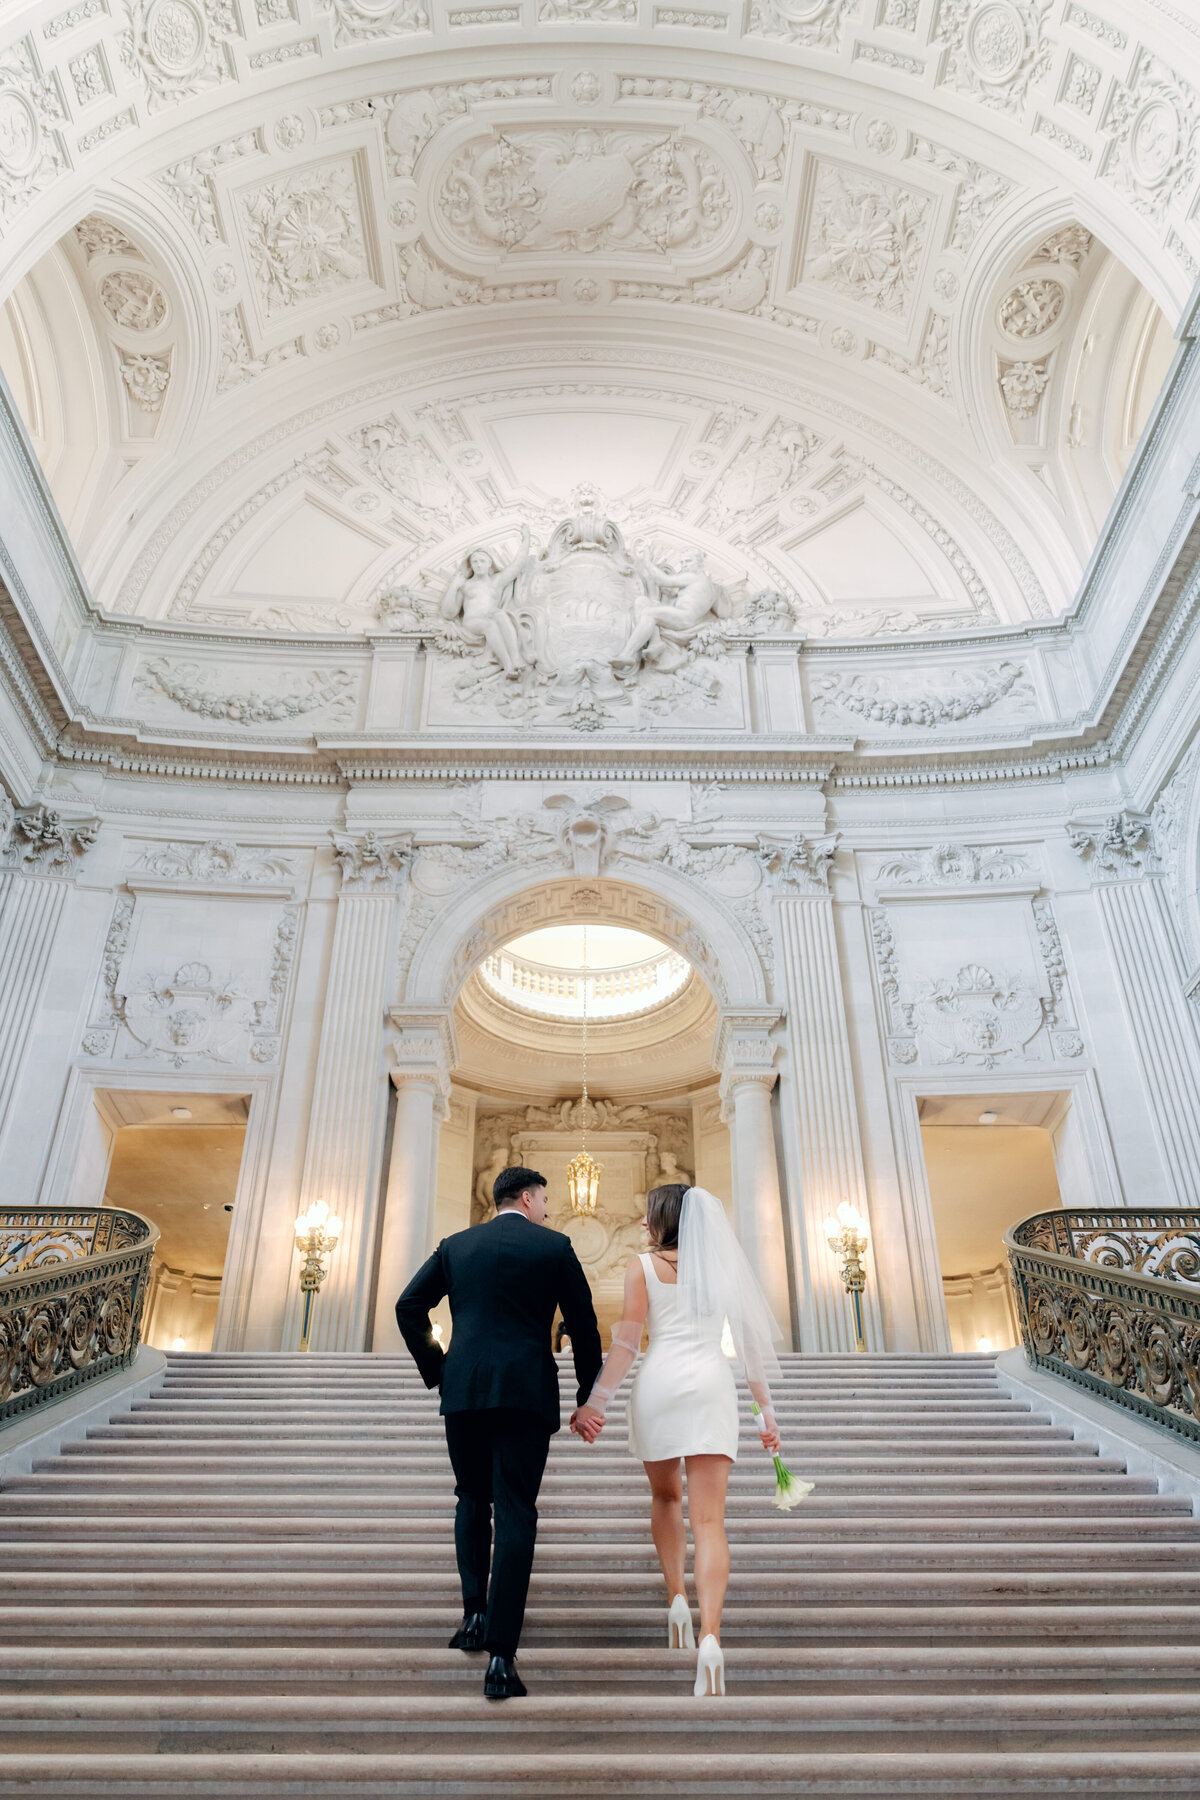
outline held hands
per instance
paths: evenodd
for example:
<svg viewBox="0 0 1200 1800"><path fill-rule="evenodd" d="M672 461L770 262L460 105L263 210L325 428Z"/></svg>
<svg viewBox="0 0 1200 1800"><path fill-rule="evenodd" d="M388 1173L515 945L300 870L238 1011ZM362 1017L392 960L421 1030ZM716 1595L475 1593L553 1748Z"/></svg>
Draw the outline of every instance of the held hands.
<svg viewBox="0 0 1200 1800"><path fill-rule="evenodd" d="M569 1426L571 1432L581 1437L590 1445L596 1442L606 1422L604 1413L585 1403L576 1409L571 1416Z"/></svg>

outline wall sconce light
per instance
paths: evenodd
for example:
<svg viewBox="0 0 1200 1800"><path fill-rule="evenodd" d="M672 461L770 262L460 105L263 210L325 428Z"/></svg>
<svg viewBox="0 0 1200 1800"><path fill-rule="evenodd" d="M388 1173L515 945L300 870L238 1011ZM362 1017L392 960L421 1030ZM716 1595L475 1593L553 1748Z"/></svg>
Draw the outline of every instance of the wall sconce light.
<svg viewBox="0 0 1200 1800"><path fill-rule="evenodd" d="M294 1221L297 1248L304 1260L300 1272L300 1285L303 1296L303 1314L299 1350L305 1352L309 1351L312 1308L317 1293L328 1271L328 1259L342 1232L342 1221L331 1213L324 1200L317 1200Z"/></svg>
<svg viewBox="0 0 1200 1800"><path fill-rule="evenodd" d="M838 1206L836 1216L826 1217L825 1230L829 1249L841 1259L840 1278L852 1301L857 1351L865 1352L867 1348L863 1331L862 1296L865 1285L865 1267L862 1259L869 1242L866 1223L853 1205L844 1199Z"/></svg>

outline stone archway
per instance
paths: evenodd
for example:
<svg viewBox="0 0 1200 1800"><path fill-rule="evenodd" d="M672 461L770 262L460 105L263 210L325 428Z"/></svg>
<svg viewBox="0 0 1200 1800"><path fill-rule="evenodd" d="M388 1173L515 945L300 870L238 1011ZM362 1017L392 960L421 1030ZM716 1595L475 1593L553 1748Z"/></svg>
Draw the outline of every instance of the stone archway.
<svg viewBox="0 0 1200 1800"><path fill-rule="evenodd" d="M414 845L408 871L409 895L398 955L399 1000L391 1009L393 1070L399 1101L380 1257L381 1268L413 1268L430 1247L438 1135L457 1058L453 1005L470 974L488 954L512 937L543 925L590 918L639 929L678 949L707 985L718 1007L712 1061L737 1139L732 1187L735 1219L757 1262L770 1271L782 1317L789 1314L780 1186L770 1114L776 1046L769 1040L780 1016L770 997L774 960L762 850L756 842L694 845L678 825L636 812L616 795L584 800L552 795L542 812L479 827L474 842ZM375 1346L392 1342L391 1319L382 1301L376 1315Z"/></svg>

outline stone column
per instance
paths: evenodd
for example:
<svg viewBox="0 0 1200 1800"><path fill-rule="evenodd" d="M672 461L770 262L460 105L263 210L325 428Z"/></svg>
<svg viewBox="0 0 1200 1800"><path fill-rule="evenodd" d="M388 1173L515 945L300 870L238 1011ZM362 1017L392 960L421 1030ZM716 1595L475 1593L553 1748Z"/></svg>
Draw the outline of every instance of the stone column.
<svg viewBox="0 0 1200 1800"><path fill-rule="evenodd" d="M378 1264L372 1346L376 1352L395 1352L404 1348L395 1320L395 1300L432 1249L440 1126L449 1115L450 1073L457 1059L451 1009L393 1009L390 1017L400 1033L392 1051L396 1066L391 1075L397 1098Z"/></svg>
<svg viewBox="0 0 1200 1800"><path fill-rule="evenodd" d="M369 1329L369 1294L376 1239L378 1190L385 1117L385 1006L389 983L389 959L398 894L412 853L409 836L383 838L370 831L360 838L332 833L341 880L297 1213L322 1198L343 1221L343 1230L314 1311L311 1339L313 1350L363 1350ZM286 1347L294 1349L292 1296Z"/></svg>
<svg viewBox="0 0 1200 1800"><path fill-rule="evenodd" d="M768 1034L779 1019L778 1008L758 1008L723 1012L718 1029L717 1059L722 1071L720 1090L724 1117L730 1129L733 1215L736 1232L778 1318L791 1341L792 1317L786 1241L771 1096L778 1077L773 1065L778 1050Z"/></svg>
<svg viewBox="0 0 1200 1800"><path fill-rule="evenodd" d="M852 1311L825 1239L824 1220L846 1198L869 1220L869 1206L848 1027L829 881L837 837L761 842L759 859L774 889L781 954L788 1064L780 1095L784 1144L789 1168L802 1348L820 1351L853 1351L855 1344ZM881 1348L877 1289L868 1251L868 1287L864 1299L864 1330L871 1348Z"/></svg>
<svg viewBox="0 0 1200 1800"><path fill-rule="evenodd" d="M1200 1205L1200 1029L1184 992L1182 959L1148 822L1125 812L1092 823L1073 821L1066 827L1074 850L1091 866L1102 924L1116 972L1123 1006L1134 1040L1174 1202L1191 1208Z"/></svg>
<svg viewBox="0 0 1200 1800"><path fill-rule="evenodd" d="M13 1100L38 1011L62 919L80 862L99 832L99 820L92 818L69 820L43 805L15 809L0 795L0 1051L0 1155L10 1131L21 1125L13 1115Z"/></svg>

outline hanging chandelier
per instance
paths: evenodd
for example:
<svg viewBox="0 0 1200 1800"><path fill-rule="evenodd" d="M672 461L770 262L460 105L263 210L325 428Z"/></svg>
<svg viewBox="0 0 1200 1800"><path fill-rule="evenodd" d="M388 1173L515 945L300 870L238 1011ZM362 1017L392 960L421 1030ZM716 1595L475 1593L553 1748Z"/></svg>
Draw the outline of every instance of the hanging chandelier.
<svg viewBox="0 0 1200 1800"><path fill-rule="evenodd" d="M586 923L583 927L582 1019L582 1094L580 1111L581 1121L581 1148L568 1165L566 1172L569 1198L573 1213L579 1217L593 1217L597 1209L600 1175L603 1169L590 1155L587 1148L587 1127L590 1110L587 1075L588 1063L588 951Z"/></svg>

